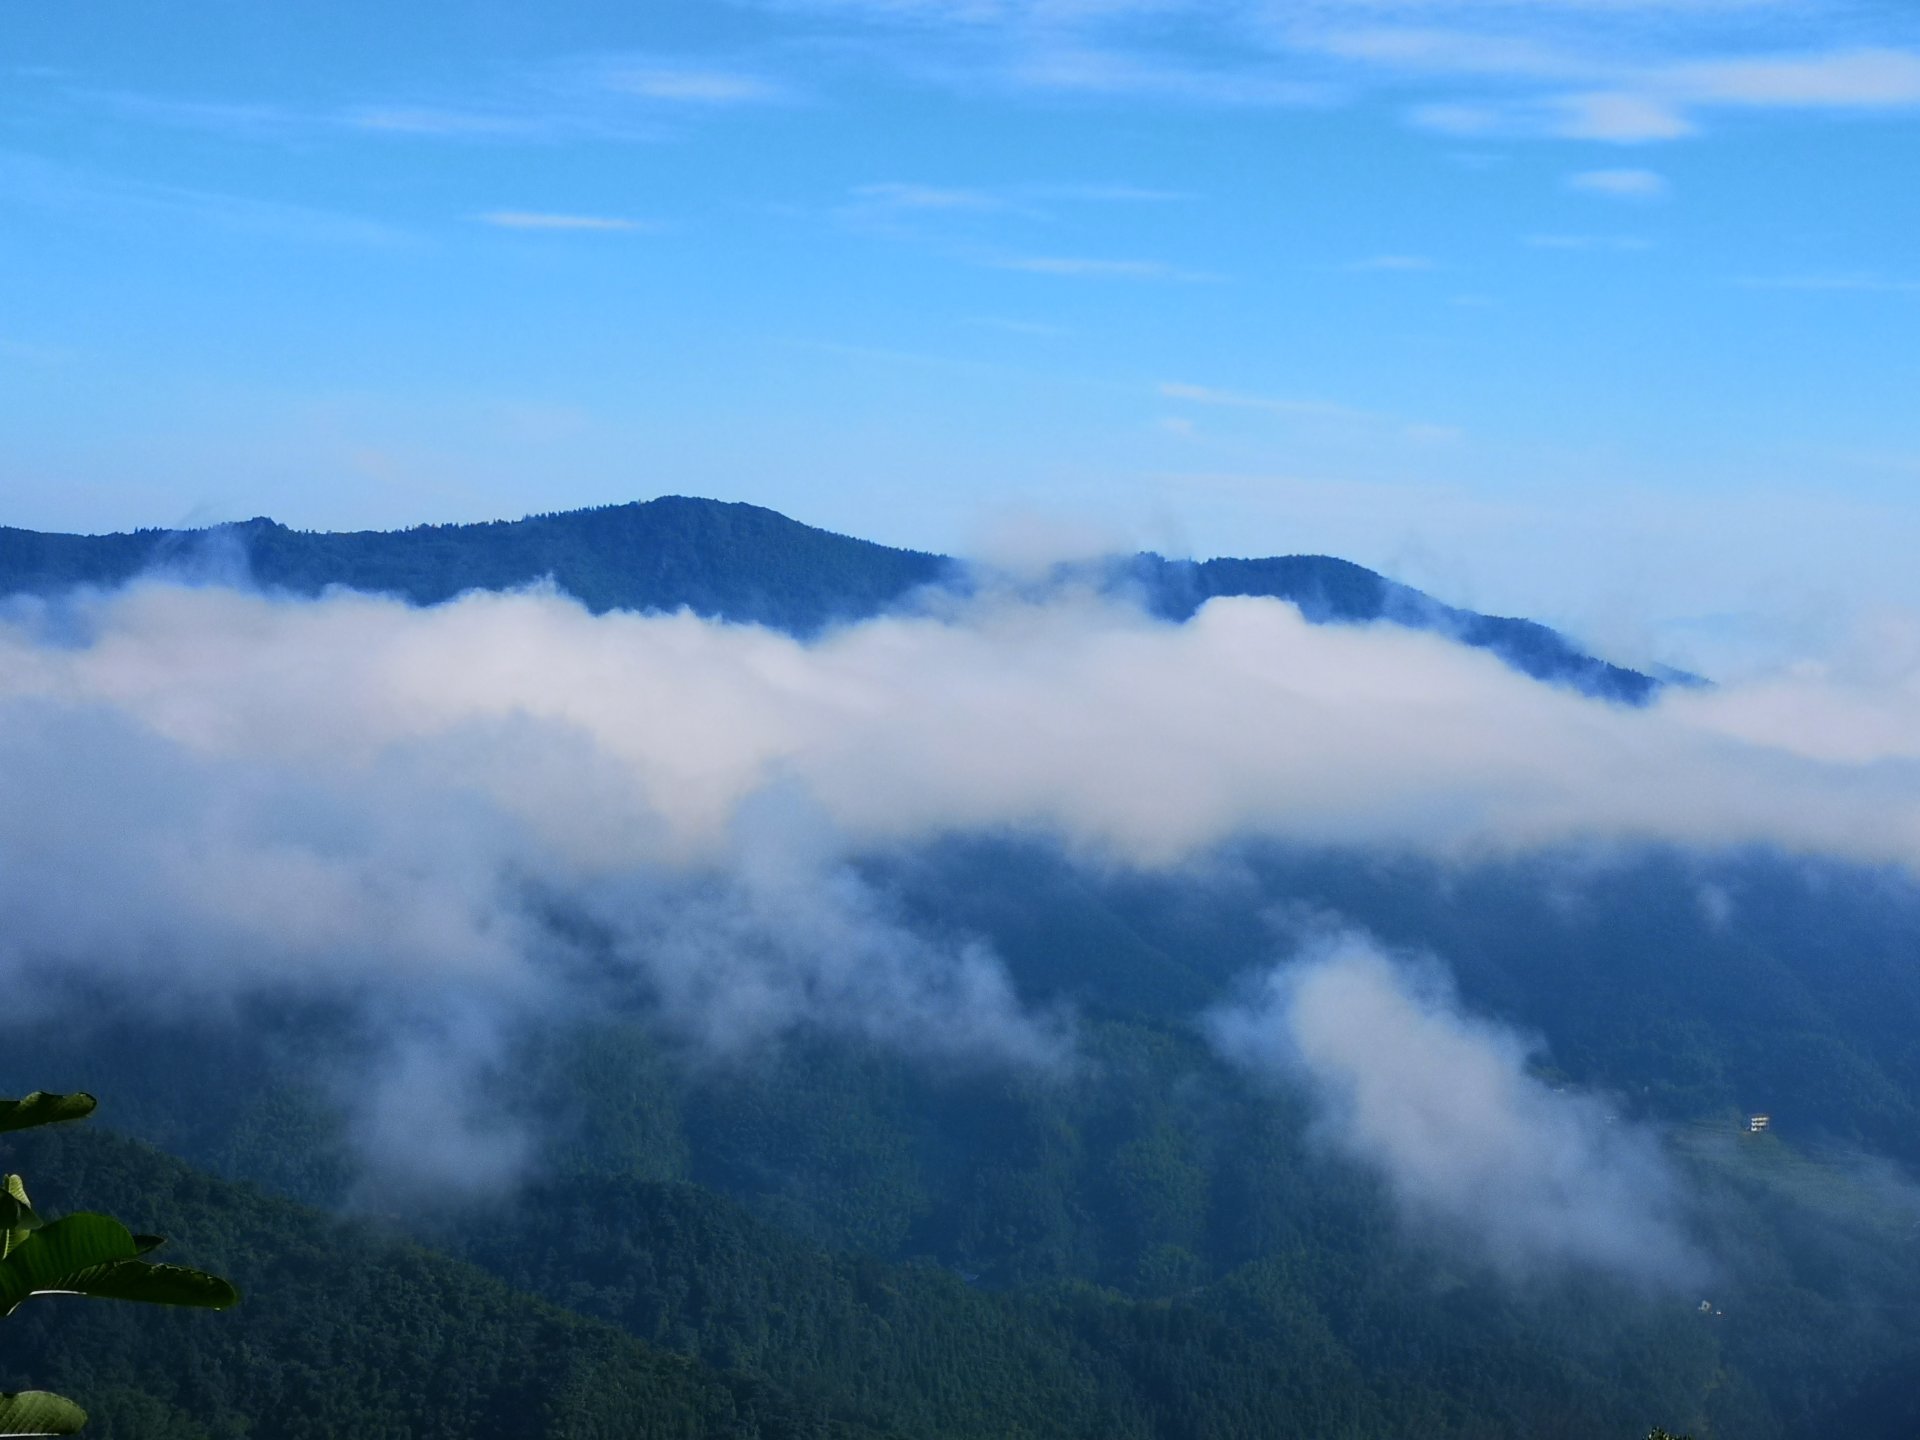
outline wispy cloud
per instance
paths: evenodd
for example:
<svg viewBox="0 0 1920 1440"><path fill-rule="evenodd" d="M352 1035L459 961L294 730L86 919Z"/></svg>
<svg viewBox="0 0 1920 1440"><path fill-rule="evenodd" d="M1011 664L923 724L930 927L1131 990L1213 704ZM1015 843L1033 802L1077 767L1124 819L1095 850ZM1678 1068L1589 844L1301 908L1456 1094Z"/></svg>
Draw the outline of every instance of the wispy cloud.
<svg viewBox="0 0 1920 1440"><path fill-rule="evenodd" d="M1535 234L1524 236L1521 242L1530 248L1574 252L1640 253L1653 249L1653 242L1643 237L1631 235L1556 234Z"/></svg>
<svg viewBox="0 0 1920 1440"><path fill-rule="evenodd" d="M1701 102L1728 105L1861 109L1920 106L1920 52L1890 48L1867 48L1824 53L1713 60L1680 66L1666 72L1664 79L1678 93Z"/></svg>
<svg viewBox="0 0 1920 1440"><path fill-rule="evenodd" d="M984 189L900 182L880 182L860 185L854 188L853 194L856 205L875 209L907 211L996 211L1010 208L1011 202L1006 196Z"/></svg>
<svg viewBox="0 0 1920 1440"><path fill-rule="evenodd" d="M1568 189L1617 199L1642 200L1659 199L1668 193L1669 185L1664 176L1646 169L1614 168L1578 172L1568 175L1564 181Z"/></svg>
<svg viewBox="0 0 1920 1440"><path fill-rule="evenodd" d="M1532 123L1549 135L1630 144L1675 140L1696 133L1697 125L1671 98L1628 91L1601 91L1571 94L1547 101L1540 119Z"/></svg>
<svg viewBox="0 0 1920 1440"><path fill-rule="evenodd" d="M1163 398L1216 407L1250 410L1280 415L1361 420L1380 419L1374 412L1323 400L1257 395L1182 382L1163 382L1156 386L1157 393Z"/></svg>
<svg viewBox="0 0 1920 1440"><path fill-rule="evenodd" d="M1409 97L1418 123L1458 134L1531 134L1629 142L1671 140L1700 129L1702 114L1717 108L1902 108L1920 105L1920 56L1912 23L1900 16L1773 0L1309 0L1274 6L1200 4L1200 0L1024 0L767 0L769 9L819 25L859 30L870 53L928 81L1209 106L1290 106L1325 104L1364 90L1428 90ZM1836 35L1856 42L1836 49Z"/></svg>
<svg viewBox="0 0 1920 1440"><path fill-rule="evenodd" d="M1422 103L1409 108L1408 119L1415 127L1450 136L1522 138L1537 137L1590 140L1629 145L1675 140L1696 133L1697 125L1667 99L1620 91L1592 91L1517 100L1508 99Z"/></svg>
<svg viewBox="0 0 1920 1440"><path fill-rule="evenodd" d="M1430 272L1438 268L1437 263L1429 257L1410 254L1381 254L1350 262L1340 268L1353 273L1405 273Z"/></svg>
<svg viewBox="0 0 1920 1440"><path fill-rule="evenodd" d="M398 226L334 211L216 191L137 180L65 165L36 156L0 151L0 204L15 204L103 222L118 222L133 216L276 240L331 245L392 246L410 242L414 237Z"/></svg>
<svg viewBox="0 0 1920 1440"><path fill-rule="evenodd" d="M318 129L476 140L614 134L642 138L693 114L799 103L806 97L798 82L879 67L914 82L975 93L1163 103L1201 108L1322 106L1372 92L1400 98L1416 125L1456 135L1547 136L1639 144L1694 134L1714 112L1763 109L1886 110L1920 107L1920 46L1911 23L1859 21L1843 29L1786 21L1801 5L1673 0L1517 4L1459 0L1309 0L1283 7L1173 0L1033 0L1029 3L916 0L766 0L759 8L777 17L771 40L749 53L590 53L537 64L474 92L367 97L306 111L229 99L70 91L73 97L141 123L189 126L255 139L278 139ZM1860 42L1835 48L1835 33Z"/></svg>
<svg viewBox="0 0 1920 1440"><path fill-rule="evenodd" d="M1844 293L1889 294L1920 296L1920 280L1901 279L1868 272L1853 273L1739 277L1735 283L1745 288L1763 290Z"/></svg>
<svg viewBox="0 0 1920 1440"><path fill-rule="evenodd" d="M50 366L67 364L77 358L78 352L68 347L27 342L0 335L0 360L8 360L38 366Z"/></svg>
<svg viewBox="0 0 1920 1440"><path fill-rule="evenodd" d="M1174 101L1206 107L1303 107L1326 104L1332 93L1327 86L1263 62L1244 62L1238 65L1206 64L1163 53L1058 45L1015 55L1005 66L1000 78L1018 88L1092 96Z"/></svg>
<svg viewBox="0 0 1920 1440"><path fill-rule="evenodd" d="M1391 957L1364 935L1327 936L1296 961L1274 968L1242 1002L1214 1010L1208 1028L1222 1054L1256 1072L1295 1079L1313 1095L1325 1140L1380 1175L1410 1223L1470 1249L1516 1278L1558 1265L1596 1268L1664 1287L1694 1283L1705 1267L1679 1222L1682 1192L1650 1131L1620 1123L1600 1097L1553 1089L1528 1072L1533 1047L1521 1035L1465 1010L1437 961Z"/></svg>
<svg viewBox="0 0 1920 1440"><path fill-rule="evenodd" d="M858 185L851 191L857 203L902 210L949 211L1016 211L1032 216L1042 215L1042 205L1164 205L1193 200L1192 192L1120 183L1022 182L987 186L888 181Z"/></svg>
<svg viewBox="0 0 1920 1440"><path fill-rule="evenodd" d="M461 139L535 137L548 132L548 122L539 117L420 105L368 105L351 107L338 113L338 122L349 129L390 134Z"/></svg>
<svg viewBox="0 0 1920 1440"><path fill-rule="evenodd" d="M658 61L622 62L605 62L589 68L599 85L612 92L670 104L705 107L726 107L770 104L791 98L787 87L765 76L751 72Z"/></svg>
<svg viewBox="0 0 1920 1440"><path fill-rule="evenodd" d="M255 102L214 101L77 87L66 91L69 99L136 124L146 124L223 133L237 138L268 140L288 138L315 128L320 117L288 106Z"/></svg>
<svg viewBox="0 0 1920 1440"><path fill-rule="evenodd" d="M788 103L797 98L789 84L755 68L661 55L594 54L534 65L492 81L443 92L358 98L303 107L279 103L67 87L63 93L69 103L134 123L199 130L251 141L286 141L339 133L464 141L550 141L581 137L645 140L660 137L663 125L691 114Z"/></svg>
<svg viewBox="0 0 1920 1440"><path fill-rule="evenodd" d="M1009 334L1040 338L1057 338L1070 333L1066 327L1052 323L1010 317L990 316L969 317L965 323L974 327L999 331Z"/></svg>
<svg viewBox="0 0 1920 1440"><path fill-rule="evenodd" d="M1450 443L1462 437L1459 427L1405 419L1367 409L1316 398L1269 396L1181 382L1160 382L1155 392L1164 399L1212 407L1250 411L1294 419L1329 421L1391 433L1404 440L1425 445Z"/></svg>
<svg viewBox="0 0 1920 1440"><path fill-rule="evenodd" d="M629 218L568 213L517 211L492 211L473 216L476 221L493 227L517 230L574 232L616 232L633 233L658 231L661 227L657 222Z"/></svg>
<svg viewBox="0 0 1920 1440"><path fill-rule="evenodd" d="M1589 77L1595 68L1592 59L1563 52L1539 40L1521 36L1454 29L1380 26L1360 29L1296 30L1292 37L1294 46L1346 60L1427 74L1572 79Z"/></svg>
<svg viewBox="0 0 1920 1440"><path fill-rule="evenodd" d="M1158 260L1033 255L994 257L981 262L989 268L1078 279L1159 281L1181 283L1217 283L1226 278L1216 273L1192 269Z"/></svg>
<svg viewBox="0 0 1920 1440"><path fill-rule="evenodd" d="M998 234L1000 251L1021 245L1014 233L1075 218L1074 212L1099 207L1161 206L1192 199L1188 192L1113 182L1012 182L987 185L888 180L854 186L849 199L832 213L843 224L859 232L900 240L916 241L980 264L980 247L988 233Z"/></svg>
<svg viewBox="0 0 1920 1440"><path fill-rule="evenodd" d="M1190 201L1196 198L1191 191L1116 183L1050 183L1022 185L1019 192L1035 199L1071 202L1159 205Z"/></svg>

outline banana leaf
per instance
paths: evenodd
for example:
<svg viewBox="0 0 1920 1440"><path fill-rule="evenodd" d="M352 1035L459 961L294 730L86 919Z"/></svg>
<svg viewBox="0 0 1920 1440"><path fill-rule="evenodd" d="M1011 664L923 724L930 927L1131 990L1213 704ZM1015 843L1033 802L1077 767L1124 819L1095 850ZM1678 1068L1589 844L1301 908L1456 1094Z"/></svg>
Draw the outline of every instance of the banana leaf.
<svg viewBox="0 0 1920 1440"><path fill-rule="evenodd" d="M80 1119L92 1113L98 1104L92 1095L84 1093L58 1094L34 1092L19 1100L0 1100L0 1132L18 1130L40 1125Z"/></svg>
<svg viewBox="0 0 1920 1440"><path fill-rule="evenodd" d="M83 1427L87 1419L86 1412L69 1400L43 1390L0 1394L0 1437L35 1437L72 1435Z"/></svg>

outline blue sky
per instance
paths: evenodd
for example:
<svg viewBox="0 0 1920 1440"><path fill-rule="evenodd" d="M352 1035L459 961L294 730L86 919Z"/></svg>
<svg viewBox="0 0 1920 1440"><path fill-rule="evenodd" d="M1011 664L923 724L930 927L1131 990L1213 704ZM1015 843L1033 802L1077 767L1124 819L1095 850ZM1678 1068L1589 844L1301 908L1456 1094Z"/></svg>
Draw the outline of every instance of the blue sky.
<svg viewBox="0 0 1920 1440"><path fill-rule="evenodd" d="M892 543L969 551L1038 527L1056 545L1104 539L1196 554L1330 551L1382 567L1455 600L1567 622L1617 647L1697 661L1761 620L1778 632L1920 597L1920 15L1911 6L1798 0L747 0L670 4L46 3L0 0L0 523L87 531L270 515L301 527L353 528L503 516L680 492L744 499Z"/></svg>

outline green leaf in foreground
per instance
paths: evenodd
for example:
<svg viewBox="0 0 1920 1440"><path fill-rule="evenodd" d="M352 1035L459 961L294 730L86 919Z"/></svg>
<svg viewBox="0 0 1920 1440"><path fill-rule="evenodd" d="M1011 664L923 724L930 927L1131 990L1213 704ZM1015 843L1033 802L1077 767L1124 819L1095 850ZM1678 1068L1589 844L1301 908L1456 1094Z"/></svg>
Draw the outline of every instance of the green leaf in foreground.
<svg viewBox="0 0 1920 1440"><path fill-rule="evenodd" d="M0 1437L32 1437L73 1435L83 1427L87 1418L85 1410L65 1398L43 1391L0 1394Z"/></svg>
<svg viewBox="0 0 1920 1440"><path fill-rule="evenodd" d="M0 1260L4 1260L11 1251L29 1235L40 1227L42 1223L33 1209L21 1178L16 1174L7 1174L0 1183Z"/></svg>
<svg viewBox="0 0 1920 1440"><path fill-rule="evenodd" d="M91 1114L97 1106L95 1098L87 1093L55 1094L36 1091L18 1100L0 1100L0 1132L19 1130L36 1126L81 1119Z"/></svg>
<svg viewBox="0 0 1920 1440"><path fill-rule="evenodd" d="M185 1266L151 1264L136 1257L159 1243L157 1237L135 1236L111 1217L84 1213L67 1216L26 1235L0 1263L0 1316L9 1313L30 1296L41 1294L72 1294L194 1308L224 1309L238 1302L238 1291L225 1280Z"/></svg>
<svg viewBox="0 0 1920 1440"><path fill-rule="evenodd" d="M183 1307L225 1309L239 1302L238 1290L225 1279L187 1267L134 1260L125 1260L94 1267L71 1275L61 1289L65 1292L95 1297Z"/></svg>

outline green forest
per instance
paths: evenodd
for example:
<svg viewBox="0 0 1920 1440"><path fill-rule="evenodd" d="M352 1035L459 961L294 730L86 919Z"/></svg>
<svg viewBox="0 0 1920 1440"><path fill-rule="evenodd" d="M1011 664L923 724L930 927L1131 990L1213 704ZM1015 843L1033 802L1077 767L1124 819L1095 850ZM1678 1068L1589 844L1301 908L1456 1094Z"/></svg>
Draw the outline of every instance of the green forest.
<svg viewBox="0 0 1920 1440"><path fill-rule="evenodd" d="M1674 856L1599 872L1549 988L1519 966L1462 980L1553 1029L1556 1072L1615 1090L1663 1134L1696 1202L1687 1222L1714 1262L1709 1294L1572 1270L1505 1276L1442 1240L1410 1232L1371 1174L1318 1144L1303 1100L1225 1068L1189 1026L1156 1018L1209 986L1253 913L1219 886L1205 897L1213 941L1165 882L1092 875L1020 850L978 846L922 857L892 874L902 901L991 932L1036 998L1076 998L1085 1063L1063 1076L948 1070L851 1042L814 1038L731 1063L695 1062L641 1008L524 1029L501 1098L537 1126L539 1155L505 1193L446 1201L364 1193L338 1106L285 1058L334 1022L311 1014L236 1027L113 1023L9 1043L0 1083L32 1068L59 1086L88 1069L109 1105L93 1126L15 1137L5 1163L33 1176L46 1212L94 1206L171 1237L182 1259L232 1277L249 1299L232 1314L157 1314L53 1302L7 1322L4 1379L83 1396L104 1436L889 1435L921 1437L1640 1436L1655 1424L1701 1436L1803 1436L1844 1415L1859 1435L1912 1434L1920 1212L1910 1189L1848 1156L1910 1132L1913 986L1902 965L1915 897L1881 881L1843 894L1758 857L1727 861L1717 879L1774 897L1773 948L1721 973L1707 923L1681 906ZM1500 960L1498 936L1553 928L1538 874L1504 867L1465 878L1267 853L1240 901L1288 891L1431 932L1471 921L1490 933L1456 951ZM1862 976L1881 975L1881 1014L1822 1011L1800 973L1844 912ZM1758 1095L1792 1117L1766 1135L1744 1135L1739 1101ZM1582 1000L1584 965L1609 1002Z"/></svg>
<svg viewBox="0 0 1920 1440"><path fill-rule="evenodd" d="M361 1097L409 1026L460 1019L460 993L327 992L264 983L211 1005L9 951L10 1004L0 1016L0 1094L87 1090L103 1101L95 1119L0 1138L0 1172L25 1174L42 1217L100 1211L169 1240L169 1258L232 1280L246 1300L225 1314L39 1298L0 1323L0 1391L47 1388L84 1404L98 1440L366 1437L845 1437L849 1440L1405 1440L1638 1440L1657 1427L1698 1440L1920 1435L1920 1071L1920 889L1905 872L1744 847L1705 851L1625 844L1451 857L1235 842L1181 865L1141 871L1020 834L981 832L856 853L839 876L902 933L994 955L1023 1014L1051 1017L1072 1039L1068 1060L1025 1066L944 1054L847 1027L793 1025L731 1052L699 1043L586 903L515 876L517 912L549 992L487 1019L461 1104L495 1126L448 1148L432 1079L397 1081L405 1125L385 1141L445 1156L440 1183L399 1183L372 1158ZM1462 1008L1525 1049L1528 1095L1565 1093L1652 1148L1675 1178L1687 1263L1616 1265L1505 1257L1408 1208L1377 1171L1330 1139L1326 1114L1302 1084L1228 1061L1204 1019L1332 925L1445 965ZM603 512L371 536L306 536L261 522L226 533L75 537L0 531L0 585L59 620L57 592L155 570L224 583L222 564L295 595L342 583L432 603L471 588L554 580L593 608L688 609L810 633L954 580L946 561L817 532L752 507L661 501ZM1211 594L1285 594L1319 621L1395 620L1445 629L1541 677L1638 703L1658 682L1603 666L1544 628L1446 610L1361 568L1313 558L1178 566L1142 556L1106 576L1178 620Z"/></svg>

